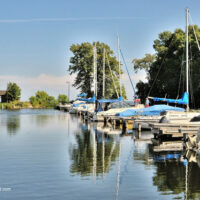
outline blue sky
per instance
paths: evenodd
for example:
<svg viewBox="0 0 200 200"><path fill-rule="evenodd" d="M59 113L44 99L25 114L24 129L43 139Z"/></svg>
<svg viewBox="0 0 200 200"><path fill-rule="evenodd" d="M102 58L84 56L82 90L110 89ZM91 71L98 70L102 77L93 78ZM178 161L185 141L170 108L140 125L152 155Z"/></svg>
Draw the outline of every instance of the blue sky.
<svg viewBox="0 0 200 200"><path fill-rule="evenodd" d="M154 53L152 45L158 34L164 30L168 30L172 31L176 28L185 28L185 7L189 7L194 23L200 25L200 0L194 0L119 0L78 0L74 1L66 0L0 0L0 85L0 89L5 89L6 85L8 81L14 81L18 83L22 89L22 100L26 100L29 96L34 94L38 89L44 89L51 94L55 96L59 93L67 93L66 79L72 81L74 77L69 77L67 71L71 54L69 50L70 46L75 43L99 41L107 43L115 52L117 47L116 38L117 32L120 37L121 48L128 64L135 83L140 79L144 79L145 75L142 72L136 75L133 73L131 61L134 58L138 58L143 56L147 53ZM132 93L129 83L124 76L124 82L131 99ZM73 98L77 92L73 87L71 93Z"/></svg>

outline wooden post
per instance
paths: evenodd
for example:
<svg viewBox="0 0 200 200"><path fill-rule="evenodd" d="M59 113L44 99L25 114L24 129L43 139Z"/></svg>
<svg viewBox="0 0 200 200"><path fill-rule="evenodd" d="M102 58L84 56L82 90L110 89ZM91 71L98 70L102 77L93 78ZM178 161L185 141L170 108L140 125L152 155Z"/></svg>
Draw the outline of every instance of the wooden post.
<svg viewBox="0 0 200 200"><path fill-rule="evenodd" d="M139 132L138 136L140 139L141 135L141 125L142 124L138 123L138 134Z"/></svg>

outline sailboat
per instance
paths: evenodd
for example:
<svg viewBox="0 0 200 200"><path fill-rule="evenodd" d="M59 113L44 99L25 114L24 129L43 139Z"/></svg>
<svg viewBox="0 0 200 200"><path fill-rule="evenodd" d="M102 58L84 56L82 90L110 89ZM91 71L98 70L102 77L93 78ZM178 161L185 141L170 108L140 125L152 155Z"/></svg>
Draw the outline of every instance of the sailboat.
<svg viewBox="0 0 200 200"><path fill-rule="evenodd" d="M154 116L152 115L160 116L160 115L164 110L166 114L166 115L169 119L173 121L173 119L176 120L179 118L179 123L181 119L185 121L189 121L192 117L199 115L199 113L191 112L189 112L189 68L188 49L188 22L189 10L190 9L186 8L186 90L182 97L179 99L171 99L155 97L149 97L147 98L151 99L156 102L160 101L168 103L173 103L182 105L186 105L186 112L183 114L184 109L182 108L172 106L164 105L159 105L151 106L148 108L137 110L129 110L125 112L117 114L119 116L125 117L132 116L142 116L140 115L147 116Z"/></svg>
<svg viewBox="0 0 200 200"><path fill-rule="evenodd" d="M188 57L189 52L188 31L189 26L188 24L189 14L189 10L190 9L186 8L186 41L186 91L183 95L181 99L170 99L160 98L152 97L153 101L161 101L169 103L174 103L179 104L186 105L186 115L184 121L189 121L194 117L199 115L199 113L195 112L189 112L189 55ZM170 113L168 113L168 118L170 118ZM173 115L176 115L176 113L173 113ZM173 122L173 120L170 121ZM178 116L178 113L177 114Z"/></svg>
<svg viewBox="0 0 200 200"><path fill-rule="evenodd" d="M89 113L93 115L92 116L91 120L94 121L102 121L102 118L100 113L109 109L110 104L115 103L119 103L123 101L123 99L121 95L121 79L120 74L119 72L120 87L120 97L117 91L117 87L116 87L112 72L110 66L108 58L108 55L107 58L109 67L112 79L116 93L118 97L117 99L105 99L105 62L106 52L104 48L103 55L103 82L102 93L103 99L100 99L96 98L96 102L95 109L94 113ZM97 68L96 61L96 49L94 49L94 93L97 98L97 73L96 66ZM119 70L120 72L120 63L119 65Z"/></svg>
<svg viewBox="0 0 200 200"><path fill-rule="evenodd" d="M121 77L120 70L121 72L121 67L120 56L122 56L122 58L126 67L127 73L128 74L131 85L134 92L134 96L137 98L136 92L132 81L122 53L120 49L119 36L117 36L118 55L118 61L119 79L119 88L120 94L118 94L116 87L115 85L115 89L118 97L118 99L103 99L97 100L98 104L97 112L96 115L93 116L93 121L104 121L104 117L111 117L116 115L117 113L125 111L130 109L135 108L134 102L126 101L123 100L122 95L122 90ZM103 76L103 98L105 95L105 76ZM138 107L136 108L144 108L144 105L140 104L136 106ZM103 62L105 65L105 55L104 58L104 62ZM105 71L105 66L103 68ZM104 71L103 74L105 73ZM108 104L106 105L103 104Z"/></svg>
<svg viewBox="0 0 200 200"><path fill-rule="evenodd" d="M180 99L170 99L164 98L150 97L148 97L154 101L160 101L170 103L172 103L186 105L186 112L190 111L189 110L189 58L188 53L189 55L188 51L189 47L188 36L188 29L189 25L188 27L189 10L190 9L186 8L186 91Z"/></svg>

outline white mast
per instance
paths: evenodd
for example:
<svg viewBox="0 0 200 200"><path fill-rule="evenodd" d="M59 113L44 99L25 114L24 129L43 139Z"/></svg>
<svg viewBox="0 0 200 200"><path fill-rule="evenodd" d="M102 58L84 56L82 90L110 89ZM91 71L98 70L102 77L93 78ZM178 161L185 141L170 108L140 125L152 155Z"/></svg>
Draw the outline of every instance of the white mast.
<svg viewBox="0 0 200 200"><path fill-rule="evenodd" d="M119 36L117 36L118 50L118 59L119 67L118 65L119 69L119 80L120 92L120 96L122 96L121 87L121 72L120 74L121 70L120 59L120 47Z"/></svg>
<svg viewBox="0 0 200 200"><path fill-rule="evenodd" d="M96 98L97 96L97 67L96 58L97 60L96 55L96 43L95 43L93 48L93 52L94 56L93 54L94 69L93 68L94 72L93 82L94 84L94 94Z"/></svg>
<svg viewBox="0 0 200 200"><path fill-rule="evenodd" d="M186 8L186 91L189 95L189 68L188 53L188 18L189 10L190 9ZM188 102L187 106L186 111L189 111L189 99Z"/></svg>
<svg viewBox="0 0 200 200"><path fill-rule="evenodd" d="M105 47L103 50L103 88L102 95L104 99L105 97Z"/></svg>

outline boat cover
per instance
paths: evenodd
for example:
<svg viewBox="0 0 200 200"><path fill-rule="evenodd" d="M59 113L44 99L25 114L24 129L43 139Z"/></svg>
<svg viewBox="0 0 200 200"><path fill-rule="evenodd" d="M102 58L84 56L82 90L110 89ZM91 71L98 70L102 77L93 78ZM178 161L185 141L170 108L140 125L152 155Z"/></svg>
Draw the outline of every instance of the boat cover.
<svg viewBox="0 0 200 200"><path fill-rule="evenodd" d="M122 97L117 98L119 99L102 99L96 100L100 103L111 103L118 102L123 100Z"/></svg>
<svg viewBox="0 0 200 200"><path fill-rule="evenodd" d="M77 98L77 100L89 102L94 103L96 98L95 97L94 95L92 98Z"/></svg>
<svg viewBox="0 0 200 200"><path fill-rule="evenodd" d="M126 117L135 116L140 116L138 115L145 116L153 116L160 115L161 112L166 111L185 111L185 109L183 108L176 107L165 105L153 105L155 106L151 106L147 108L141 109L130 109L126 111L119 113L116 114L116 116Z"/></svg>
<svg viewBox="0 0 200 200"><path fill-rule="evenodd" d="M182 97L183 98L178 99L174 99L160 98L154 97L152 98L154 102L155 101L162 101L170 103L174 103L187 105L189 102L189 96L187 92L185 92Z"/></svg>
<svg viewBox="0 0 200 200"><path fill-rule="evenodd" d="M79 107L79 105L84 104L86 103L84 102L79 102L81 103L73 104L73 107Z"/></svg>
<svg viewBox="0 0 200 200"><path fill-rule="evenodd" d="M99 112L104 111L103 107L103 103L108 103L121 102L123 100L121 96L117 99L101 99L97 100L97 106L98 104L96 112Z"/></svg>

